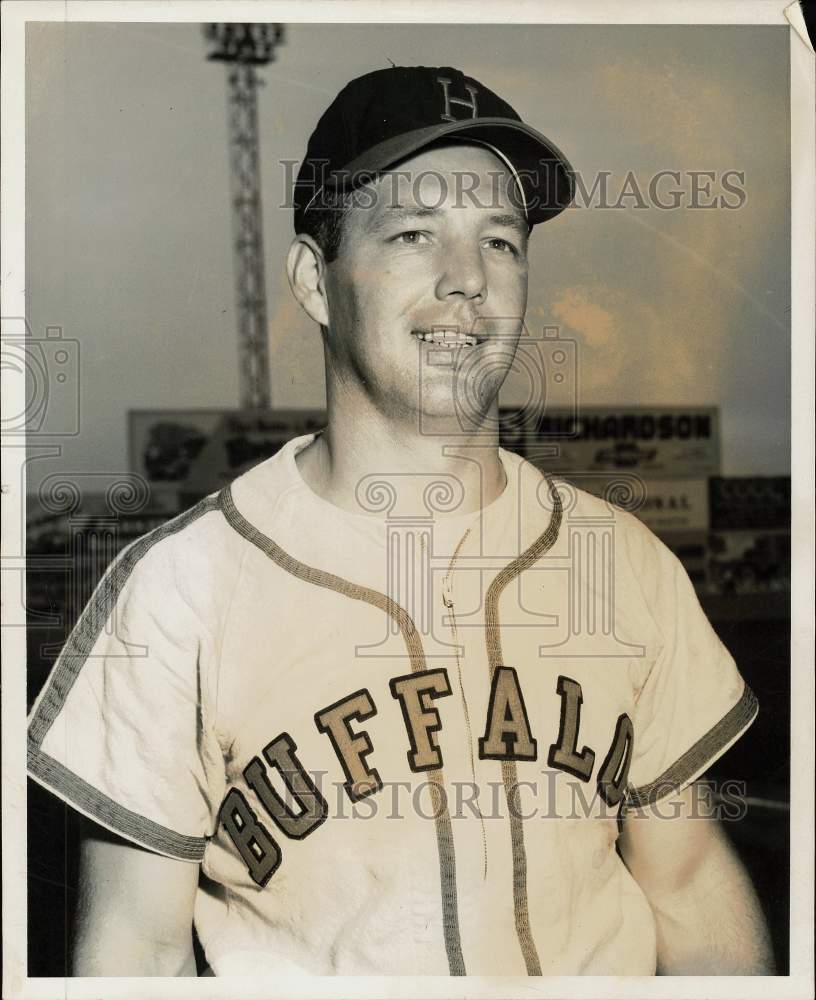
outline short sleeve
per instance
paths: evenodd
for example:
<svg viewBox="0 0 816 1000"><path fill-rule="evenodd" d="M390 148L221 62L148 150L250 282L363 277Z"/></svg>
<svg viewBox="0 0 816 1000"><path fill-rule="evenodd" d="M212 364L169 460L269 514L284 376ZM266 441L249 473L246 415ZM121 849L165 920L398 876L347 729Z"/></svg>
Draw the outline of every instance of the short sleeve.
<svg viewBox="0 0 816 1000"><path fill-rule="evenodd" d="M119 556L100 582L69 637L31 713L28 734L29 775L85 815L126 838L166 856L193 862L202 860L207 838L212 834L224 788L223 756L210 724L207 702L210 681L206 669L213 643L179 584L178 560L160 531L136 542Z"/></svg>
<svg viewBox="0 0 816 1000"><path fill-rule="evenodd" d="M736 664L707 619L681 562L657 539L641 526L633 566L657 631L656 656L637 697L634 722L634 749L629 774L628 806L643 806L681 790L698 777L742 735L756 717L759 703L739 672Z"/></svg>

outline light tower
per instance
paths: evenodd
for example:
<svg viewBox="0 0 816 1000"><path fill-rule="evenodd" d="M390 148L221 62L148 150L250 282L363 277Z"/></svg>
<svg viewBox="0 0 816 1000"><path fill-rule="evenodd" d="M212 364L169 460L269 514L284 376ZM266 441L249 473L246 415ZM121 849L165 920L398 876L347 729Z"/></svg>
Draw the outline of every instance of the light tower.
<svg viewBox="0 0 816 1000"><path fill-rule="evenodd" d="M205 38L212 45L207 59L226 63L228 87L228 116L235 260L236 301L239 329L239 360L241 403L247 409L268 409L271 404L266 320L265 271L262 229L262 213L257 105L257 87L263 84L254 67L273 61L275 47L283 41L283 25L271 23L217 23L204 25Z"/></svg>

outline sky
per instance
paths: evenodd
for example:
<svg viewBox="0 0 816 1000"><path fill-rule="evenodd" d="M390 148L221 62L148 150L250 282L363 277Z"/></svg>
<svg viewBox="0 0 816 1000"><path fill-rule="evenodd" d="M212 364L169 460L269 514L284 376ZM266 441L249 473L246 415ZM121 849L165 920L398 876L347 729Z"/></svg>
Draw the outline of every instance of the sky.
<svg viewBox="0 0 816 1000"><path fill-rule="evenodd" d="M717 405L721 411L723 473L731 475L785 475L790 471L790 194L788 30L778 26L516 26L288 24L274 63L264 68L259 113L272 401L278 408L324 406L323 363L319 332L292 299L282 264L293 232L282 160L299 160L319 115L349 78L390 65L455 65L506 98L525 120L555 140L587 183L607 171L609 205L578 205L533 232L527 328L533 333L551 325L577 344L577 387L582 405ZM224 66L206 60L206 45L198 25L40 23L27 26L26 279L29 325L37 338L56 325L80 361L72 389L79 403L78 434L60 441L60 455L31 462L29 487L55 472L122 472L128 468L127 413L133 409L237 407L239 396ZM683 205L671 211L620 196L629 175L643 193L659 170L680 171ZM688 208L692 171L715 171L710 197L725 195L738 208ZM529 392L521 377L511 376L501 395L505 405L522 402ZM744 174L739 196L723 191L722 178L728 170ZM668 204L671 179L665 179L661 197Z"/></svg>

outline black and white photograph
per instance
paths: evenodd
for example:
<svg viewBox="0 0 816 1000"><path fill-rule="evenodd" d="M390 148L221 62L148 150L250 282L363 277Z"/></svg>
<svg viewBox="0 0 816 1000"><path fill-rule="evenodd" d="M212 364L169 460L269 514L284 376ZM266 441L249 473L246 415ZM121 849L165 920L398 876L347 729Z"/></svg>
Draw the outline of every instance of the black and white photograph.
<svg viewBox="0 0 816 1000"><path fill-rule="evenodd" d="M814 57L807 6L777 2L418 4L413 3L3 3L2 419L3 479L3 997L30 997L549 996L804 997L813 995L813 688Z"/></svg>

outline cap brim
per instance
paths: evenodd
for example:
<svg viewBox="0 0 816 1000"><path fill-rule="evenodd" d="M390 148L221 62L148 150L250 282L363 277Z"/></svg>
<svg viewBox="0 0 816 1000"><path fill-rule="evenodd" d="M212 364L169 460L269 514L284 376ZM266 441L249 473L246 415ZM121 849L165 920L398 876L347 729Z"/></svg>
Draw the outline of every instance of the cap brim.
<svg viewBox="0 0 816 1000"><path fill-rule="evenodd" d="M519 175L527 204L527 217L531 225L551 219L565 209L574 197L573 169L564 154L549 139L526 124L509 118L483 117L444 123L403 133L376 145L333 174L332 181L335 186L352 188L384 170L396 166L405 159L446 136L473 137L496 147L510 160Z"/></svg>

